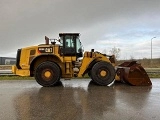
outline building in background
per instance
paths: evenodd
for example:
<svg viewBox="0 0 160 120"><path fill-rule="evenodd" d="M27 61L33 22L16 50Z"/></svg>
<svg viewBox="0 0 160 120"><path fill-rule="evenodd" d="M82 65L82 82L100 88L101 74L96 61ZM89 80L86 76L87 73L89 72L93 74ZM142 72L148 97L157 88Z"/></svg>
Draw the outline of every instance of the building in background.
<svg viewBox="0 0 160 120"><path fill-rule="evenodd" d="M12 65L16 64L16 58L8 57L0 57L0 65Z"/></svg>

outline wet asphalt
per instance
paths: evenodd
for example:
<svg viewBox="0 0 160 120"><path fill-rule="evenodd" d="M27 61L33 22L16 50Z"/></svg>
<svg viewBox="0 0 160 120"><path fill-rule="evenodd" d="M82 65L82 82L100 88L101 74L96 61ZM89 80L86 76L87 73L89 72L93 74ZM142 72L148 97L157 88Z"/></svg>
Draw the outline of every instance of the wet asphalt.
<svg viewBox="0 0 160 120"><path fill-rule="evenodd" d="M0 81L0 120L160 120L160 79L151 79L153 84L152 86L130 86L125 84L117 83L110 86L97 86L92 83L89 79L74 79L72 80L63 81L58 86L49 88L50 87L42 87L33 80L8 80Z"/></svg>

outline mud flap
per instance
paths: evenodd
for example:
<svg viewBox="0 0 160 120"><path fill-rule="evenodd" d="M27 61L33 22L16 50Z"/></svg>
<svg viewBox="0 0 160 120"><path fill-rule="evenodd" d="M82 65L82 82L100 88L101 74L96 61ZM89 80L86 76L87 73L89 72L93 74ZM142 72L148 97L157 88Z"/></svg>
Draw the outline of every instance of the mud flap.
<svg viewBox="0 0 160 120"><path fill-rule="evenodd" d="M131 84L129 85L140 86L148 86L152 85L152 84L148 75L145 70L141 65L136 62L138 61L132 61L130 62L125 62L121 64L118 67L117 65L117 69L116 71L117 75L119 78L121 82Z"/></svg>

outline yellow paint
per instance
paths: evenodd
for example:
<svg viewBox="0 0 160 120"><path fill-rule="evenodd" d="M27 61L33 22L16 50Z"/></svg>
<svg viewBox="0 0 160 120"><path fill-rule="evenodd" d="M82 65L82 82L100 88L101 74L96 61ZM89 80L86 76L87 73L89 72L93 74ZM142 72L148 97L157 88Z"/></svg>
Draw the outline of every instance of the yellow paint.
<svg viewBox="0 0 160 120"><path fill-rule="evenodd" d="M12 65L12 73L15 74L16 74L17 67L14 65Z"/></svg>
<svg viewBox="0 0 160 120"><path fill-rule="evenodd" d="M38 52L38 47L47 47L49 46L48 45L42 44L43 45L33 46L27 47L22 49L21 51L20 62L20 67L23 69L17 69L16 66L13 66L12 68L12 72L17 75L24 76L30 76L30 66L31 62L33 59L34 58L41 55L47 55L47 58L46 56L39 58L38 59L32 67L34 66L35 68L32 69L34 69L43 62L48 61L52 61L56 63L60 66L62 73L61 79L62 78L70 78L74 76L74 72L73 69L74 67L72 63L76 61L76 56L61 56L59 52L59 46L57 45L49 45L50 47L53 47L53 53L47 54L42 53L44 54ZM83 57L81 66L79 69L78 77L82 77L82 76L85 72L89 66L90 64L90 63L94 62L95 63L99 61L105 61L110 63L110 62L109 58L108 58L102 54L97 52L85 52ZM45 77L50 77L51 73L50 73L46 71L44 74ZM35 54L32 54L32 59L30 59L31 57L30 52L31 50L35 50L36 51ZM106 75L105 71L102 71L101 75L104 76Z"/></svg>
<svg viewBox="0 0 160 120"><path fill-rule="evenodd" d="M90 64L91 62L95 60L96 62L101 61L105 61L110 63L110 60L105 56L99 53L95 52L91 53L92 52L85 52L84 55L82 62L82 64L80 68L80 70L78 74L78 77L82 77L83 74Z"/></svg>
<svg viewBox="0 0 160 120"><path fill-rule="evenodd" d="M23 76L30 76L30 70L26 70L18 69L16 71L16 75Z"/></svg>
<svg viewBox="0 0 160 120"><path fill-rule="evenodd" d="M116 73L115 79L116 81L120 81L120 75L119 77Z"/></svg>

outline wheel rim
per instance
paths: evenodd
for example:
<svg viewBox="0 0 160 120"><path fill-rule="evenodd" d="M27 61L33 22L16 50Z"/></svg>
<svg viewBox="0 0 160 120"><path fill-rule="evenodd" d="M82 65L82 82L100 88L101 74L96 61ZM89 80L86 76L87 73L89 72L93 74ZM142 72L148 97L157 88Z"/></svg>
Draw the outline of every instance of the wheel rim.
<svg viewBox="0 0 160 120"><path fill-rule="evenodd" d="M46 71L44 74L45 77L48 78L52 75L51 74L50 71Z"/></svg>
<svg viewBox="0 0 160 120"><path fill-rule="evenodd" d="M104 81L108 78L110 73L109 72L107 69L102 68L98 70L100 71L97 72L97 77L98 75L99 79L102 79Z"/></svg>
<svg viewBox="0 0 160 120"><path fill-rule="evenodd" d="M46 81L50 81L53 76L53 71L50 70L50 69L46 69L42 71L42 78Z"/></svg>
<svg viewBox="0 0 160 120"><path fill-rule="evenodd" d="M101 71L100 72L100 76L103 77L107 76L108 72L108 71L103 70Z"/></svg>

